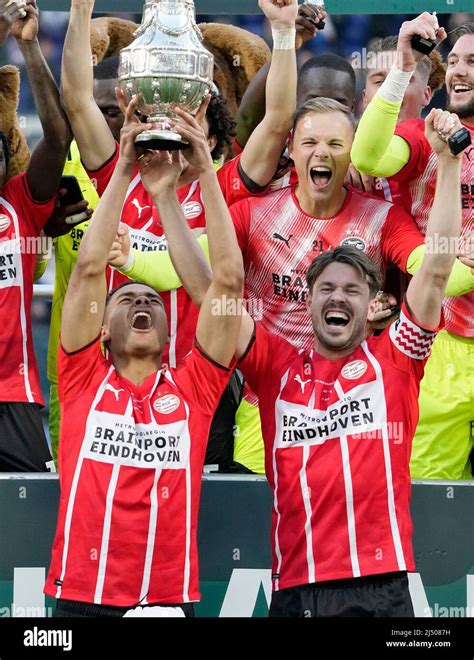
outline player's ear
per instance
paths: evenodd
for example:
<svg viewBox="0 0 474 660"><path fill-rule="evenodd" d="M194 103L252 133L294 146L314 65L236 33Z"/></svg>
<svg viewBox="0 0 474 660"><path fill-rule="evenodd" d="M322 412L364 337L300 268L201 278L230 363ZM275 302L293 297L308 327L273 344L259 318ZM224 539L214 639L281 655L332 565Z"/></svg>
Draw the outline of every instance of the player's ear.
<svg viewBox="0 0 474 660"><path fill-rule="evenodd" d="M108 326L104 324L101 329L101 332L100 339L102 343L106 343L110 341L110 332Z"/></svg>
<svg viewBox="0 0 474 660"><path fill-rule="evenodd" d="M288 152L291 159L293 160L293 151L294 139L294 135L293 131L291 131L290 138L288 144Z"/></svg>
<svg viewBox="0 0 474 660"><path fill-rule="evenodd" d="M431 87L427 86L424 88L423 97L423 107L427 107L430 104L433 94Z"/></svg>
<svg viewBox="0 0 474 660"><path fill-rule="evenodd" d="M207 140L210 152L212 153L217 143L217 137L213 135L214 136L209 136Z"/></svg>

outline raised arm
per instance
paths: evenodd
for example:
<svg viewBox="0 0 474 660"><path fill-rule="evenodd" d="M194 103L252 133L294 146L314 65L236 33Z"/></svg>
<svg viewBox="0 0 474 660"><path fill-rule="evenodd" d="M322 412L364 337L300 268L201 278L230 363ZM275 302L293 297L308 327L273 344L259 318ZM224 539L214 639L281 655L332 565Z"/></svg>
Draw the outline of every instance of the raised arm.
<svg viewBox="0 0 474 660"><path fill-rule="evenodd" d="M259 186L266 186L271 180L275 172L292 124L292 120L296 107L296 80L295 23L297 12L297 0L259 0L259 6L264 12L271 24L274 43L270 68L266 84L266 106L264 118L253 132L244 148L240 163L246 175Z"/></svg>
<svg viewBox="0 0 474 660"><path fill-rule="evenodd" d="M115 150L115 141L104 117L94 99L93 92L93 75L92 54L90 44L90 23L95 0L71 0L71 9L68 28L63 51L61 81L61 101L69 119L75 138L78 144L82 160L88 170L97 170L112 156Z"/></svg>
<svg viewBox="0 0 474 660"><path fill-rule="evenodd" d="M425 12L413 20L404 22L400 29L397 47L397 64L393 66L384 82L364 112L359 123L351 151L351 161L358 170L370 175L388 177L398 173L410 160L410 147L402 137L394 135L405 92L418 63L424 55L412 48L411 41L415 34L427 39L436 39L441 42L447 36L444 27L435 32L437 24L436 18Z"/></svg>
<svg viewBox="0 0 474 660"><path fill-rule="evenodd" d="M136 153L133 140L142 131L151 128L150 124L137 124L132 120L138 103L135 97L128 107L124 125L121 133L120 156L112 177L95 211L90 225L81 242L77 263L71 277L65 298L62 315L61 342L66 352L73 352L86 346L98 336L102 325L106 299L106 274L107 258L117 232L122 208L136 161Z"/></svg>
<svg viewBox="0 0 474 660"><path fill-rule="evenodd" d="M426 250L421 267L410 282L406 296L409 307L419 325L427 329L434 329L439 325L443 300L447 282L457 255L462 216L460 190L462 153L455 157L451 153L446 141L448 137L456 132L462 126L457 116L446 111L437 109L431 111L425 121L425 135L437 157L437 181L434 201L430 212L426 236L426 246L445 246L437 251L433 249Z"/></svg>
<svg viewBox="0 0 474 660"><path fill-rule="evenodd" d="M242 148L246 147L247 142L255 128L263 119L265 115L267 80L270 68L270 62L260 69L251 81L242 99L235 119L236 123L236 138L238 145ZM316 35L318 25L326 16L326 12L312 5L304 4L299 6L296 22L296 39L295 44L296 50L302 47L305 43Z"/></svg>
<svg viewBox="0 0 474 660"><path fill-rule="evenodd" d="M41 202L51 199L58 189L63 168L72 135L67 119L60 105L59 93L54 79L41 51L37 37L38 29L38 11L35 0L28 0L25 8L26 16L15 21L11 28L11 33L16 37L18 45L23 55L36 109L43 129L43 136L32 154L27 171L27 180L33 200Z"/></svg>
<svg viewBox="0 0 474 660"><path fill-rule="evenodd" d="M167 239L171 257L183 284L188 291L193 291L193 298L198 302L202 298L201 306L196 333L196 337L203 350L215 361L224 366L229 366L235 353L240 329L244 273L242 257L231 218L219 185L205 135L198 117L193 117L176 107L179 120L179 131L191 146L185 150L185 157L199 172L203 203L206 210L206 222L212 275L192 233L185 220L175 192L175 187L181 171L179 154L147 153L140 161L141 176L144 184L158 208ZM207 101L199 111L205 112Z"/></svg>

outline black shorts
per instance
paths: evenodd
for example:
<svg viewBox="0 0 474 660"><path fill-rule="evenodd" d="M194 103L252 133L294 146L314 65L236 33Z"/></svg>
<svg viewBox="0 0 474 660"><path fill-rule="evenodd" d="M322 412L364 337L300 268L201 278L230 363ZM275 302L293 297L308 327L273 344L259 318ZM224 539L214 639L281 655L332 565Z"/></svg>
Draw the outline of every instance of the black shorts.
<svg viewBox="0 0 474 660"><path fill-rule="evenodd" d="M54 466L44 431L40 413L40 405L35 403L15 402L0 403L0 472L43 472L54 471Z"/></svg>
<svg viewBox="0 0 474 660"><path fill-rule="evenodd" d="M54 617L67 618L75 617L76 618L94 617L105 618L120 618L124 616L127 611L139 606L138 604L127 607L119 607L86 603L61 599L57 599ZM156 604L163 607L178 607L183 610L185 617L194 617L194 607L192 603L182 603L180 604Z"/></svg>
<svg viewBox="0 0 474 660"><path fill-rule="evenodd" d="M415 617L408 586L407 572L395 572L356 578L308 584L281 590L273 593L269 613L270 617L309 617Z"/></svg>

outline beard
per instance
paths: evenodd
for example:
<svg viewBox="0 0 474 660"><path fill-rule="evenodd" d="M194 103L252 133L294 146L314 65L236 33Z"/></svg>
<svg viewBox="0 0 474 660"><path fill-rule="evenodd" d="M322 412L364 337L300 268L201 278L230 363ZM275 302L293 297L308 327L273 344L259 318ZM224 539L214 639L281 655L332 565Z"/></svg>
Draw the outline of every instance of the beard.
<svg viewBox="0 0 474 660"><path fill-rule="evenodd" d="M474 117L474 94L473 97L463 105L459 106L454 106L449 100L447 107L447 109L449 112L457 114L460 119L465 119L469 118Z"/></svg>

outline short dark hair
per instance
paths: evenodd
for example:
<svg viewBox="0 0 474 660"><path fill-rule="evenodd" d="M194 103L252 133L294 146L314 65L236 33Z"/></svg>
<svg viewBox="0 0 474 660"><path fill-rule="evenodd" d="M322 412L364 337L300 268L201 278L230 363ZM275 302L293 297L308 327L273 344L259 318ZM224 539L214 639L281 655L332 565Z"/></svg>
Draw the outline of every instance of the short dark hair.
<svg viewBox="0 0 474 660"><path fill-rule="evenodd" d="M460 26L451 32L451 41L453 45L456 43L459 38L468 34L474 34L474 22L469 22Z"/></svg>
<svg viewBox="0 0 474 660"><path fill-rule="evenodd" d="M219 160L226 150L232 146L232 139L235 134L235 124L229 112L225 98L219 94L212 93L210 102L206 112L206 118L209 125L209 137L215 136L217 141L211 153L213 160Z"/></svg>
<svg viewBox="0 0 474 660"><path fill-rule="evenodd" d="M355 129L355 119L351 110L345 105L334 99L322 97L316 97L310 99L300 106L295 113L293 121L293 133L295 130L297 125L302 118L308 114L322 114L335 112L339 112L347 116L347 117L354 129Z"/></svg>
<svg viewBox="0 0 474 660"><path fill-rule="evenodd" d="M119 55L106 58L96 65L94 66L93 70L94 80L111 80L118 79Z"/></svg>
<svg viewBox="0 0 474 660"><path fill-rule="evenodd" d="M105 307L106 309L112 297L120 290L126 287L127 286L139 284L144 284L142 285L147 286L152 289L153 288L148 285L147 285L142 282L130 280L131 281L126 281L120 284L107 294Z"/></svg>
<svg viewBox="0 0 474 660"><path fill-rule="evenodd" d="M355 93L356 81L355 71L349 62L342 57L339 56L332 53L324 53L324 54L313 57L305 62L299 71L298 76L298 84L301 85L309 75L311 70L318 68L323 68L335 71L340 71L348 74Z"/></svg>
<svg viewBox="0 0 474 660"><path fill-rule="evenodd" d="M422 77L430 87L434 91L438 90L444 83L445 73L445 67L442 60L441 54L435 49L427 56L422 57L417 66L417 68ZM398 36L391 35L386 37L378 39L372 44L370 49L373 53L397 51Z"/></svg>
<svg viewBox="0 0 474 660"><path fill-rule="evenodd" d="M0 142L2 143L4 155L5 163L6 170L7 170L11 157L11 145L10 140L7 134L0 130Z"/></svg>
<svg viewBox="0 0 474 660"><path fill-rule="evenodd" d="M349 265L356 269L361 276L366 279L369 289L371 298L373 298L381 288L382 280L381 273L371 258L361 250L354 247L344 246L338 246L336 249L324 252L313 260L307 272L306 278L308 287L310 294L312 293L315 281L327 267L334 262L344 263Z"/></svg>

